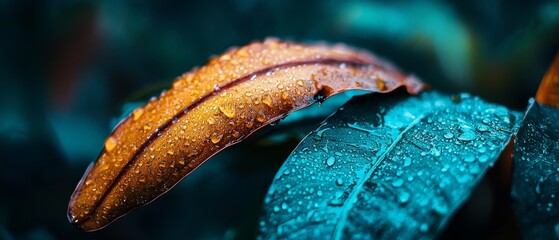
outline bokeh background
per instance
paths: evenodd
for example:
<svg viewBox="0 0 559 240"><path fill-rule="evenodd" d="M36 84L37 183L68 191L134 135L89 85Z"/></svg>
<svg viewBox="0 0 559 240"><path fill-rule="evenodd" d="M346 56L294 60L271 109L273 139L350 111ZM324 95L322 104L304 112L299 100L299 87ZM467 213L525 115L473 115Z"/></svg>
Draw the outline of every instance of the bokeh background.
<svg viewBox="0 0 559 240"><path fill-rule="evenodd" d="M81 233L66 220L66 208L70 195L88 164L95 160L116 119L129 104L145 98L168 86L175 77L233 46L239 46L271 36L298 41L311 42L316 41L341 42L371 51L391 61L405 71L414 73L437 90L450 93L470 92L488 100L522 111L536 91L539 82L559 47L559 0L525 1L521 0L379 1L288 0L184 1L72 1L68 0L18 1L0 0L0 239L162 239L177 238L200 239L242 239L254 237L262 200L275 172L296 144L298 139L269 143L253 139L221 153L183 181L173 190L150 205L136 210L103 230L92 233Z"/></svg>

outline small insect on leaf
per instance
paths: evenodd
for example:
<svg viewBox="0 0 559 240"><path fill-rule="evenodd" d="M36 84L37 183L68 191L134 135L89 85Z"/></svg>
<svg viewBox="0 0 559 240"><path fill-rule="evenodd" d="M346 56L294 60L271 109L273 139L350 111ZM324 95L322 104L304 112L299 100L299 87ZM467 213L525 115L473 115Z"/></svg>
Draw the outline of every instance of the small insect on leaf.
<svg viewBox="0 0 559 240"><path fill-rule="evenodd" d="M105 146L98 159L87 171L72 195L68 209L69 220L83 230L90 231L100 229L138 206L145 205L170 189L184 177L217 152L240 141L258 129L285 117L289 113L308 106L317 101L322 101L334 94L354 89L385 93L400 87L406 87L409 93L418 93L425 86L413 76L407 76L386 62L366 52L356 50L343 45L330 46L323 44L308 45L269 39L239 48L234 48L219 56L210 60L208 64L183 75L174 81L173 87L145 105L137 109L116 127L106 141Z"/></svg>

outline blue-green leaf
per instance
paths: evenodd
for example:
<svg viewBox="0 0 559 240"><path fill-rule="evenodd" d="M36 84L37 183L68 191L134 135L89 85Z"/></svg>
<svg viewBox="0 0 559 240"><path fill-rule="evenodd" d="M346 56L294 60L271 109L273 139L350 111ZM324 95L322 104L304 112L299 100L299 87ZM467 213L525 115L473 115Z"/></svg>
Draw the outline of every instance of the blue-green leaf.
<svg viewBox="0 0 559 240"><path fill-rule="evenodd" d="M452 97L434 92L429 92L413 97L401 94L371 95L355 98L343 107L303 140L286 161L277 174L265 199L263 215L259 224L259 234L261 238L292 238L296 239L327 238L384 239L433 238L441 231L452 215L468 198L489 167L494 163L517 127L517 121L521 115L504 107L487 103L476 97L464 94Z"/></svg>
<svg viewBox="0 0 559 240"><path fill-rule="evenodd" d="M559 239L559 138L559 109L542 105L532 100L516 137L513 162L513 177L512 196L515 202L514 206L525 239Z"/></svg>

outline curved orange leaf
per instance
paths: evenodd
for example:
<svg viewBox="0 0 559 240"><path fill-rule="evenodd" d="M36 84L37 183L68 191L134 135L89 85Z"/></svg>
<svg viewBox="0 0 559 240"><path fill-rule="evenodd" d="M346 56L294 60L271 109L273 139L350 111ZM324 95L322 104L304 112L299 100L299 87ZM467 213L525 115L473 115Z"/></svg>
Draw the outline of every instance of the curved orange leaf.
<svg viewBox="0 0 559 240"><path fill-rule="evenodd" d="M559 53L557 53L553 62L549 68L540 85L535 97L538 102L545 105L553 106L559 108Z"/></svg>
<svg viewBox="0 0 559 240"><path fill-rule="evenodd" d="M148 203L170 189L184 177L217 152L240 141L261 127L283 118L288 114L337 93L353 89L358 89L384 93L405 85L409 93L417 93L425 86L413 76L406 76L387 63L366 52L358 51L342 45L330 46L322 44L306 45L269 39L261 43L253 43L244 47L231 49L222 55L213 59L206 65L185 74L176 79L172 88L138 109L117 126L105 142L105 146L97 161L90 166L76 188L69 203L68 214L70 221L86 232L101 228L138 206Z"/></svg>

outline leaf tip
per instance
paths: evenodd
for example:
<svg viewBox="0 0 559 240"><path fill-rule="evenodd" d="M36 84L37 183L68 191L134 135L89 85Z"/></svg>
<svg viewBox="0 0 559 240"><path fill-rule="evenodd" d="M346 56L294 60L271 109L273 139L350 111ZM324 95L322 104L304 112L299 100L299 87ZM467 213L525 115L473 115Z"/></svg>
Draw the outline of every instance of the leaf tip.
<svg viewBox="0 0 559 240"><path fill-rule="evenodd" d="M559 51L555 57L555 58L544 77L539 87L535 97L538 102L542 104L559 108Z"/></svg>

